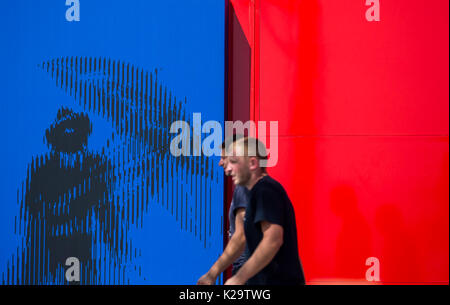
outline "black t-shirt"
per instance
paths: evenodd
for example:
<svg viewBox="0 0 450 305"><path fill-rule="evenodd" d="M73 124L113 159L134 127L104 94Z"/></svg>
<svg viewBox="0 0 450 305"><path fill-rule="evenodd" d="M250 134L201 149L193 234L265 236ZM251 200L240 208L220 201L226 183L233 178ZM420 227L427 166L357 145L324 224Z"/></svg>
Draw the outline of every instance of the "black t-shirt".
<svg viewBox="0 0 450 305"><path fill-rule="evenodd" d="M257 182L250 192L250 200L246 210L244 225L247 244L250 256L252 255L263 238L263 233L261 229L261 222L266 221L273 224L277 224L283 227L283 244L272 261L256 275L248 281L248 285L296 285L305 283L304 276L298 253L296 222L293 206L284 189L280 184L269 176L265 176Z"/></svg>

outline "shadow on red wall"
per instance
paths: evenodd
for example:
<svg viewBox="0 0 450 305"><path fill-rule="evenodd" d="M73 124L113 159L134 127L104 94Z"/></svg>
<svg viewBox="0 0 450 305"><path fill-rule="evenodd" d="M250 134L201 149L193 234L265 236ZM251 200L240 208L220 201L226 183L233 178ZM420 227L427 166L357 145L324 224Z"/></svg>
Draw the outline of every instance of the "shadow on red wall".
<svg viewBox="0 0 450 305"><path fill-rule="evenodd" d="M349 186L338 186L331 191L330 210L341 219L341 228L337 238L336 247L336 268L335 273L337 277L355 280L364 280L366 271L365 264L367 259L372 256L372 244L370 228L366 220L358 207L358 201L354 190Z"/></svg>

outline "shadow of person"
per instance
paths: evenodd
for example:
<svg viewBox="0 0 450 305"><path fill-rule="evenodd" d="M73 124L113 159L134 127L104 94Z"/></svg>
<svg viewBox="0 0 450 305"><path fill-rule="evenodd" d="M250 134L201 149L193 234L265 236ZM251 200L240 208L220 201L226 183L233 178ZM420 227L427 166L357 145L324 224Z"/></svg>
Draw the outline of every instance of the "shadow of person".
<svg viewBox="0 0 450 305"><path fill-rule="evenodd" d="M385 283L410 283L415 281L419 278L421 273L420 268L420 264L417 257L417 250L414 241L414 237L409 233L400 209L394 204L384 204L377 209L375 217L375 224L377 229L383 237L382 255L380 258L380 278Z"/></svg>
<svg viewBox="0 0 450 305"><path fill-rule="evenodd" d="M357 199L355 192L350 186L341 185L335 188L331 192L331 200L330 207L333 213L342 220L342 226L337 238L336 247L336 277L344 279L355 280L365 280L366 266L366 259L371 257L371 232L368 224L364 217L358 208Z"/></svg>
<svg viewBox="0 0 450 305"><path fill-rule="evenodd" d="M437 164L439 171L436 181L430 190L428 191L424 199L431 204L427 206L428 217L422 217L420 229L421 244L426 250L423 254L425 255L424 259L427 259L426 276L423 272L423 281L428 281L432 280L437 282L448 283L449 275L449 184L449 152L447 151L442 154L442 161Z"/></svg>

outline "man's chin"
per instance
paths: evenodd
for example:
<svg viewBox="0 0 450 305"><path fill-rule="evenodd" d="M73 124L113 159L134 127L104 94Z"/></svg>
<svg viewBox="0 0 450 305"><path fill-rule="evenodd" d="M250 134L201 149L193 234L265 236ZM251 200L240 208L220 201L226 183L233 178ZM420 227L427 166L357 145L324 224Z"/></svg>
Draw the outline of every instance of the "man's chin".
<svg viewBox="0 0 450 305"><path fill-rule="evenodd" d="M233 182L236 186L240 185L238 186L245 186L246 183L241 180L233 178Z"/></svg>

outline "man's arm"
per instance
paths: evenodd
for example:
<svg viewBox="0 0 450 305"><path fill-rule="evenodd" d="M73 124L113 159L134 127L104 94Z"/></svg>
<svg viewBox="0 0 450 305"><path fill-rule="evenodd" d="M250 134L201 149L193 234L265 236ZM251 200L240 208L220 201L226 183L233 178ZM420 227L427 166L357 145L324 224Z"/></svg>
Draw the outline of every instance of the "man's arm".
<svg viewBox="0 0 450 305"><path fill-rule="evenodd" d="M242 285L268 265L276 255L283 243L283 227L279 225L270 223L266 221L262 221L261 226L263 234L263 238L253 254L241 268L236 275L230 278L224 285Z"/></svg>
<svg viewBox="0 0 450 305"><path fill-rule="evenodd" d="M220 274L242 254L245 249L246 241L244 231L244 223L245 209L243 208L236 209L235 231L232 237L228 243L223 253L207 273L200 278L197 283L199 285L213 285Z"/></svg>

